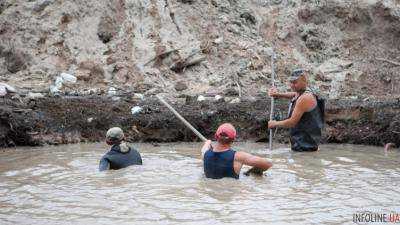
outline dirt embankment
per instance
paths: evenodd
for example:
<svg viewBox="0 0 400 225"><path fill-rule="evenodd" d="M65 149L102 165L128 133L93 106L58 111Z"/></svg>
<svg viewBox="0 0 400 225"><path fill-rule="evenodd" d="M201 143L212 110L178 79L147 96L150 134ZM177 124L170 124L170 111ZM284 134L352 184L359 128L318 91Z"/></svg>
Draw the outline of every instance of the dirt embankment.
<svg viewBox="0 0 400 225"><path fill-rule="evenodd" d="M1 0L0 5L0 81L27 92L49 92L49 86L54 85L60 73L68 73L78 78L76 83L62 87L61 94L82 93L88 92L105 93L112 87L149 95L162 91L172 94L194 95L219 92L225 95L233 90L245 96L255 96L266 91L270 85L271 70L270 53L274 49L277 56L276 67L278 88L285 90L288 72L297 66L310 70L309 80L312 85L330 98L355 98L400 96L400 5L398 0L260 0L248 1L230 0L192 1L170 0L159 1L151 0L128 1L124 0L98 1L94 0L80 1L30 0Z"/></svg>
<svg viewBox="0 0 400 225"><path fill-rule="evenodd" d="M102 141L107 129L113 126L120 126L125 130L128 141L156 142L187 141L197 140L194 134L188 129L170 112L154 98L143 100L132 99L131 97L122 97L118 100L105 97L56 97L26 100L0 99L0 147L8 147L18 145L30 145L75 143L85 141ZM331 101L327 102L326 119L326 126L324 132L324 142L333 143L345 143L381 145L390 141L400 146L400 98L389 101L358 101L354 100ZM239 140L268 141L266 125L268 116L269 103L268 99L241 99L241 103L234 103L222 101L204 101L200 102L191 97L169 99L176 109L206 137L213 138L213 134L219 124L225 122L231 122L237 127ZM286 102L277 102L277 115L283 117L287 112ZM275 137L280 142L287 142L287 130L279 129ZM133 116L130 109L134 106L141 106L141 111Z"/></svg>

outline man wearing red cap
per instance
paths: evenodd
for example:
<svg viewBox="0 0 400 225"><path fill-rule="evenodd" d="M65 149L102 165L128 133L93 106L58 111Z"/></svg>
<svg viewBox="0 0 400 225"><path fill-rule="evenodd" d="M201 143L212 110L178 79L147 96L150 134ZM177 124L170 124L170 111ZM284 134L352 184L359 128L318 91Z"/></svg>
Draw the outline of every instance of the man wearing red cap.
<svg viewBox="0 0 400 225"><path fill-rule="evenodd" d="M232 150L231 146L236 137L236 131L232 124L228 123L223 123L225 124L220 125L215 134L215 138L217 142L215 146L211 146L211 140L207 140L202 148L202 152L204 167L204 173L207 178L220 179L224 177L231 177L237 179L239 178L240 171L243 165L246 165L254 167L251 171L252 172L262 173L271 167L272 163L268 162L267 160L257 156L255 156L245 152L236 151Z"/></svg>

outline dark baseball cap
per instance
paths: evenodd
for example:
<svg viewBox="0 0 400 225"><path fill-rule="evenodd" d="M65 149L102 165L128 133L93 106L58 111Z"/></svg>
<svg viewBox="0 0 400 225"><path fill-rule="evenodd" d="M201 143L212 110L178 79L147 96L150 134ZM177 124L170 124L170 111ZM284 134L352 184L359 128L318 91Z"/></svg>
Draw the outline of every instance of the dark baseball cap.
<svg viewBox="0 0 400 225"><path fill-rule="evenodd" d="M289 76L289 81L291 81L291 82L296 80L301 76L304 74L305 70L303 69L297 69L293 70L290 77Z"/></svg>

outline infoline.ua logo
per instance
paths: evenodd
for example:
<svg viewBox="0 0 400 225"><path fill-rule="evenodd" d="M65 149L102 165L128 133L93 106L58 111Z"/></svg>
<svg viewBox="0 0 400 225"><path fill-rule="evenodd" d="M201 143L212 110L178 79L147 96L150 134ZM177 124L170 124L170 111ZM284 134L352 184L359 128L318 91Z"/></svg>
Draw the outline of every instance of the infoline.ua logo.
<svg viewBox="0 0 400 225"><path fill-rule="evenodd" d="M378 213L366 211L367 212L362 212L354 213L353 216L353 222L356 223L400 223L400 213Z"/></svg>

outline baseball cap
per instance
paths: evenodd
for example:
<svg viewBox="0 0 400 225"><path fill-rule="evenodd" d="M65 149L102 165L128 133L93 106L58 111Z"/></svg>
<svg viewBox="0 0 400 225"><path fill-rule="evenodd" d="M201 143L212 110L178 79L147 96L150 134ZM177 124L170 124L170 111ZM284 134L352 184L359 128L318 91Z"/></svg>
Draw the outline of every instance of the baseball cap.
<svg viewBox="0 0 400 225"><path fill-rule="evenodd" d="M297 80L300 76L304 74L305 70L303 69L296 69L294 70L293 70L290 77L289 76L289 81L293 81Z"/></svg>
<svg viewBox="0 0 400 225"><path fill-rule="evenodd" d="M221 125L220 125L217 130L215 134L215 138L218 140L223 136L228 137L230 139L234 140L236 137L236 131L233 125L229 123L225 123Z"/></svg>
<svg viewBox="0 0 400 225"><path fill-rule="evenodd" d="M124 138L124 134L121 128L117 127L112 127L114 128L110 128L107 132L106 135L106 139L108 140L117 141L122 140Z"/></svg>

